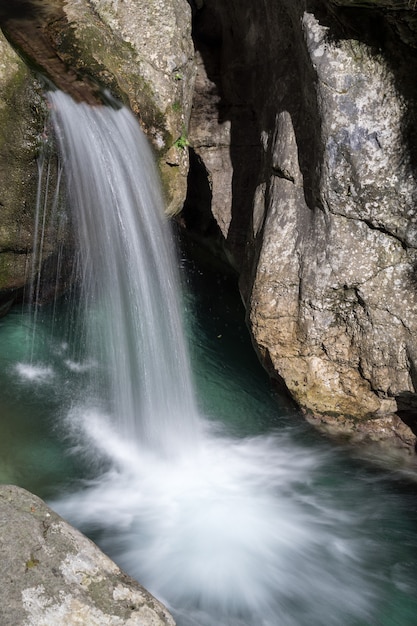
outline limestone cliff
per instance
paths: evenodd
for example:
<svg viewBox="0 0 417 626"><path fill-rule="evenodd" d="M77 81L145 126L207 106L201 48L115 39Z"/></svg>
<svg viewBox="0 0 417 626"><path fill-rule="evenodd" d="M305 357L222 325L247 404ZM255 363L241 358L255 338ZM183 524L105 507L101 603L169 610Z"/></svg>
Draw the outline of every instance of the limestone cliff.
<svg viewBox="0 0 417 626"><path fill-rule="evenodd" d="M363 3L283 1L272 3L207 1L194 6L194 34L199 60L190 130L193 153L192 186L185 216L196 225L193 210L201 203L203 231L213 231L213 215L228 255L237 268L251 332L260 356L272 375L284 381L291 394L313 419L360 437L388 438L395 436L403 444L413 446L415 437L397 415L414 425L417 387L416 247L417 243L415 157L416 86L412 79L416 40L412 27L415 13L399 3Z"/></svg>

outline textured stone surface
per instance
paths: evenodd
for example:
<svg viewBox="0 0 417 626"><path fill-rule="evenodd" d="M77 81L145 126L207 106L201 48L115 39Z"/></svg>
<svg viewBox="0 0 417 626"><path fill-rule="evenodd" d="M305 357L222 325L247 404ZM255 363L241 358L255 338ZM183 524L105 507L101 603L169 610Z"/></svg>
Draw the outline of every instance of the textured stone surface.
<svg viewBox="0 0 417 626"><path fill-rule="evenodd" d="M5 312L16 297L30 297L29 277L42 256L44 261L43 284L45 298L55 282L52 259L62 244L70 252L70 235L60 219L48 223L48 229L44 234L42 255L37 249L35 217L39 179L39 156L47 147L51 157L44 165L40 204L50 215L58 177L52 142L45 144L47 111L41 93L50 83L39 82L27 68L41 70L43 76L78 100L84 100L94 105L102 101L103 91L107 90L131 107L137 115L157 154L166 196L166 211L173 214L182 208L186 193L188 168L187 133L194 77L194 52L191 37L190 8L186 0L143 0L139 1L71 0L26 1L17 0L0 6L0 26L26 60L26 66L0 33L0 315ZM47 176L49 181L49 193L45 196Z"/></svg>
<svg viewBox="0 0 417 626"><path fill-rule="evenodd" d="M178 139L187 135L194 79L194 52L191 37L190 9L186 0L175 2L171 0L129 0L122 2L115 0L72 0L64 4L64 10L69 26L68 32L69 48L64 51L70 55L69 64L89 73L124 99L139 117L143 127L159 155L159 162L168 200L168 213L177 213L182 207L186 192L186 179L188 171L188 151L178 146ZM59 52L62 34L59 30L54 42Z"/></svg>
<svg viewBox="0 0 417 626"><path fill-rule="evenodd" d="M88 539L68 524L48 507L41 499L18 487L1 485L0 490L0 568L2 583L0 587L0 625L5 626L74 626L80 624L91 626L175 626L175 622L163 605L132 579L125 574Z"/></svg>
<svg viewBox="0 0 417 626"><path fill-rule="evenodd" d="M376 13L357 6L354 10L331 3L306 3L284 1L263 6L251 0L237 3L206 0L203 8L195 11L195 41L204 62L198 71L196 104L191 119L191 142L206 171L211 193L211 211L239 270L241 289L247 307L249 324L261 358L272 375L284 381L296 401L312 415L315 422L326 422L330 428L354 432L358 438L397 438L400 445L413 446L415 437L398 415L415 425L417 323L415 270L416 266L415 151L416 91L410 80L414 52L397 33L413 13L395 14L395 29L388 8ZM230 165L223 157L229 141ZM229 196L221 188L227 181Z"/></svg>
<svg viewBox="0 0 417 626"><path fill-rule="evenodd" d="M20 50L31 65L40 69L58 87L70 93L74 98L95 104L100 101L105 88L130 106L138 116L158 155L168 200L168 212L175 213L181 208L185 197L188 166L187 151L179 146L178 140L186 137L194 76L194 54L191 37L190 9L186 0L119 1L115 0L75 0L46 2L16 0L13 6L0 8L0 24L9 39Z"/></svg>
<svg viewBox="0 0 417 626"><path fill-rule="evenodd" d="M40 86L8 43L0 32L0 314L7 309L7 305L19 295L27 282L30 269L35 259L33 238L39 171L38 157L44 146L44 133L47 113ZM54 252L59 236L55 224L51 223L49 240L44 247L44 259L48 259ZM56 177L56 163L52 159L49 164L51 178ZM51 202L46 202L47 211L51 211ZM48 166L45 162L45 177Z"/></svg>

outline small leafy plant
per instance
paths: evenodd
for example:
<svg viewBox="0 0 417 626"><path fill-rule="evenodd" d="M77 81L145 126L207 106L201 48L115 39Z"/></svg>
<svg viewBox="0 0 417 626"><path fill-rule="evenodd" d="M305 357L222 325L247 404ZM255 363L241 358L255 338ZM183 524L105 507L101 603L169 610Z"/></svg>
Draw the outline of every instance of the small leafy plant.
<svg viewBox="0 0 417 626"><path fill-rule="evenodd" d="M179 149L183 150L190 145L189 144L185 131L184 131L178 139L174 142L174 146Z"/></svg>

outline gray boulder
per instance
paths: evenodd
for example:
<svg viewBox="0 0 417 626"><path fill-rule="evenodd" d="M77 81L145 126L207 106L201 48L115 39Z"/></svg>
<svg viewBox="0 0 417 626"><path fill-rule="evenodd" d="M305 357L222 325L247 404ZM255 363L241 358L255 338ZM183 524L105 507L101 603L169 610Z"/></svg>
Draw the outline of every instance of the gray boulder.
<svg viewBox="0 0 417 626"><path fill-rule="evenodd" d="M175 626L175 622L165 607L135 581L120 570L118 566L102 553L96 545L62 519L39 498L19 487L2 485L0 489L0 558L1 566L0 607L0 622L1 626L96 626Z"/></svg>

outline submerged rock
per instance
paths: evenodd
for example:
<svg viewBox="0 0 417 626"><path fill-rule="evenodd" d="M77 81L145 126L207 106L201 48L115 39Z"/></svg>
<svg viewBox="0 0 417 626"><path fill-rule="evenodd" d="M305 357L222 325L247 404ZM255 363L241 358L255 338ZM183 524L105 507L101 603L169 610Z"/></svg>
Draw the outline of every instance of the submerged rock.
<svg viewBox="0 0 417 626"><path fill-rule="evenodd" d="M0 490L0 550L2 577L0 592L1 615L0 623L5 626L70 626L80 624L91 626L175 626L175 622L164 606L135 581L124 573L92 542L62 519L39 498L19 487L1 485Z"/></svg>

